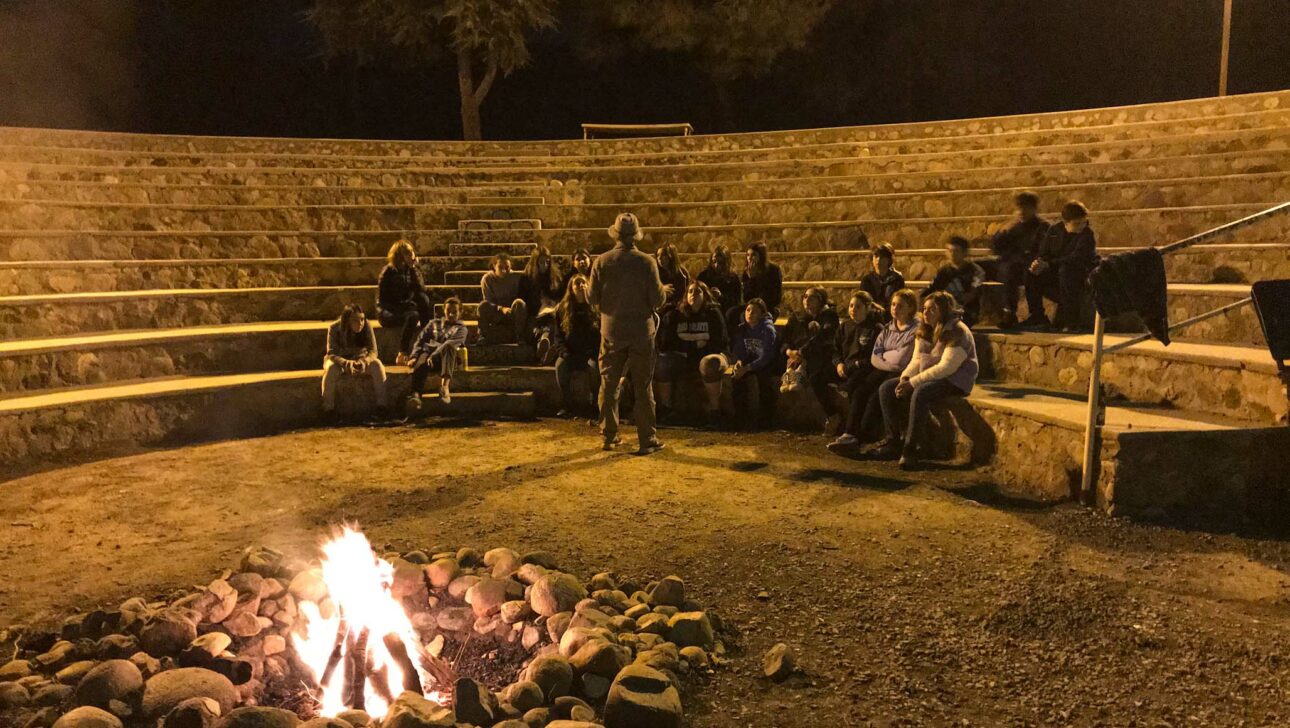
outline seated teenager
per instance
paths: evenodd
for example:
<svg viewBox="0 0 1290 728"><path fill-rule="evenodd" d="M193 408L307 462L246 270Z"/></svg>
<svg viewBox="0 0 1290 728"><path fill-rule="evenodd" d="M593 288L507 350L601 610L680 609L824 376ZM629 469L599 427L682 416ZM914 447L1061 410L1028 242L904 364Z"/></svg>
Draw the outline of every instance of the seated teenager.
<svg viewBox="0 0 1290 728"><path fill-rule="evenodd" d="M732 320L732 316L742 316L744 297L740 277L734 273L730 252L726 245L718 245L711 254L708 266L697 275L697 279L705 284L711 292L715 303L722 309L727 321Z"/></svg>
<svg viewBox="0 0 1290 728"><path fill-rule="evenodd" d="M782 305L783 289L783 276L781 268L770 260L767 244L758 242L749 245L746 251L746 266L740 280L744 302L756 298L761 299L773 321L778 319ZM739 324L736 319L733 324ZM740 313L742 318L743 309Z"/></svg>
<svg viewBox="0 0 1290 728"><path fill-rule="evenodd" d="M529 320L528 306L521 294L524 276L512 270L511 257L503 252L493 256L490 271L481 278L482 301L479 306L479 314L482 339L497 343L527 343Z"/></svg>
<svg viewBox="0 0 1290 728"><path fill-rule="evenodd" d="M668 243L659 247L655 255L658 267L660 280L664 286L671 286L670 290L663 303L658 310L659 315L663 315L674 309L684 300L690 279L688 271L680 263L679 256L674 245Z"/></svg>
<svg viewBox="0 0 1290 728"><path fill-rule="evenodd" d="M835 400L832 386L837 380L834 362L834 340L839 324L837 312L827 299L827 292L824 288L811 287L802 295L802 309L793 313L789 318L782 346L788 370L801 370L828 419L826 434L837 434L834 430L839 429L840 412Z"/></svg>
<svg viewBox="0 0 1290 728"><path fill-rule="evenodd" d="M912 359L899 378L886 381L879 387L879 397L888 438L872 453L874 457L882 459L899 459L901 467L905 469L916 467L918 446L934 403L953 397L965 397L972 391L978 372L976 349L972 332L962 321L951 296L943 291L929 295L923 302L921 323L918 328Z"/></svg>
<svg viewBox="0 0 1290 728"><path fill-rule="evenodd" d="M969 253L970 243L966 238L959 236L951 236L946 243L946 262L938 271L932 282L924 292L924 296L937 291L947 291L955 300L963 315L963 321L970 327L975 325L979 317L980 299L985 278L985 272L980 266L971 260Z"/></svg>
<svg viewBox="0 0 1290 728"><path fill-rule="evenodd" d="M378 357L377 342L372 328L361 308L355 304L348 304L344 308L340 317L328 329L321 387L323 412L329 415L334 412L336 403L336 387L341 376L366 376L371 380L379 413L383 415L387 407L386 394L386 372Z"/></svg>
<svg viewBox="0 0 1290 728"><path fill-rule="evenodd" d="M885 311L889 310L892 295L897 291L905 288L905 278L894 266L895 250L890 244L884 243L874 248L871 253L871 270L860 279L860 289L868 294Z"/></svg>
<svg viewBox="0 0 1290 728"><path fill-rule="evenodd" d="M1031 263L1025 279L1025 292L1029 313L1022 326L1039 329L1050 327L1050 323L1043 306L1045 298L1056 301L1057 305L1055 327L1064 331L1081 331L1087 328L1082 312L1089 289L1087 279L1098 261L1095 235L1088 221L1088 209L1076 200L1064 205L1061 212L1062 223L1051 226L1040 245L1037 258Z"/></svg>
<svg viewBox="0 0 1290 728"><path fill-rule="evenodd" d="M877 394L882 383L899 375L909 363L912 357L917 326L918 296L911 289L902 289L893 295L889 315L890 320L879 328L866 363L857 361L848 364L843 385L849 396L847 417L844 432L828 446L831 450L840 451L854 448L862 442L871 441L870 434L880 428L882 418L881 407ZM856 326L854 350L856 359L864 349L863 338L869 320L875 317L871 314L864 323ZM845 333L846 323L839 330L839 352L844 349L843 342L853 336ZM867 294L858 294L868 298Z"/></svg>
<svg viewBox="0 0 1290 728"><path fill-rule="evenodd" d="M722 370L729 366L724 357L729 344L723 315L720 309L712 300L711 292L703 282L693 281L687 289L685 299L678 307L664 315L658 332L657 347L658 352L654 378L654 388L662 419L669 419L672 415L674 387L676 383L688 377L700 376L709 389L715 387L719 403ZM708 395L706 417L710 425L714 423L718 414L718 407L712 406L712 397Z"/></svg>
<svg viewBox="0 0 1290 728"><path fill-rule="evenodd" d="M600 378L598 360L601 340L599 312L588 301L589 279L576 273L570 280L565 296L556 309L553 348L556 380L561 392L561 409L556 415L563 418L576 416L578 408L573 395L573 374L580 371L588 375L591 391L587 412L594 417L597 407Z"/></svg>
<svg viewBox="0 0 1290 728"><path fill-rule="evenodd" d="M436 373L440 376L439 396L444 404L451 404L450 382L455 373L458 351L466 342L468 330L461 318L462 302L454 296L446 300L443 307L443 316L432 320L419 335L410 357L412 391L406 405L407 413L410 418L420 411L422 405L421 394L430 375Z"/></svg>
<svg viewBox="0 0 1290 728"><path fill-rule="evenodd" d="M575 250L570 259L571 269L563 275L560 286L561 300L568 290L569 284L575 276L580 275L589 279L592 265L592 259L588 250L584 248L579 248Z"/></svg>
<svg viewBox="0 0 1290 728"><path fill-rule="evenodd" d="M1016 313L1027 270L1037 255L1040 243L1049 230L1049 223L1038 215L1039 198L1034 192L1024 191L1017 194L1014 199L1017 217L1012 224L996 233L991 240L992 251L995 255L995 278L1004 285L1005 305L1002 324L1006 328L1017 324Z"/></svg>
<svg viewBox="0 0 1290 728"><path fill-rule="evenodd" d="M743 318L731 338L731 366L727 372L733 383L733 399L738 421L742 424L750 423L749 406L750 388L755 383L758 392L759 412L755 425L764 429L773 428L777 401L779 372L776 365L778 357L777 330L765 303L759 298L752 298L745 305Z"/></svg>
<svg viewBox="0 0 1290 728"><path fill-rule="evenodd" d="M540 364L549 364L553 338L554 310L564 295L559 274L552 256L545 246L536 244L524 268L520 296L524 300L526 309L531 315L533 326L532 334L536 343L537 355Z"/></svg>
<svg viewBox="0 0 1290 728"><path fill-rule="evenodd" d="M395 362L400 365L404 364L416 335L432 316L433 308L425 291L415 252L411 244L405 240L399 240L389 249L386 265L381 272L378 285L377 306L378 319L384 327L401 331L400 349Z"/></svg>

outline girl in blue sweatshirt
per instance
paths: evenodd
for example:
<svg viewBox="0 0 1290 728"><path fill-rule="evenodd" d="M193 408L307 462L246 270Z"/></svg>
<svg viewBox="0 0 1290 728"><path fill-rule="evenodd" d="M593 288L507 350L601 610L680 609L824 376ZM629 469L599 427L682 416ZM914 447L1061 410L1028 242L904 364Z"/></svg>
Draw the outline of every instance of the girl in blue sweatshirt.
<svg viewBox="0 0 1290 728"><path fill-rule="evenodd" d="M766 303L759 298L754 298L746 303L743 320L732 335L732 366L729 371L733 384L733 398L739 422L748 422L748 401L751 386L754 381L757 387L759 407L758 428L769 428L773 426L778 390L778 373L776 364L778 359L777 332Z"/></svg>

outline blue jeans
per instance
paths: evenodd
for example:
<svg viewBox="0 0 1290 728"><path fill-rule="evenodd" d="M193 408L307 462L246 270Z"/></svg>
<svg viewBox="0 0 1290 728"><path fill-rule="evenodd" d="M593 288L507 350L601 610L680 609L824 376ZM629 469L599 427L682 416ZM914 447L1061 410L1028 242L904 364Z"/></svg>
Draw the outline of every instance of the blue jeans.
<svg viewBox="0 0 1290 728"><path fill-rule="evenodd" d="M896 398L896 388L900 380L898 377L883 382L880 386L878 392L888 438L903 442L907 448L915 446L929 416L930 408L934 403L953 397L965 397L965 392L956 386L945 380L937 380L916 385L912 393L904 398Z"/></svg>

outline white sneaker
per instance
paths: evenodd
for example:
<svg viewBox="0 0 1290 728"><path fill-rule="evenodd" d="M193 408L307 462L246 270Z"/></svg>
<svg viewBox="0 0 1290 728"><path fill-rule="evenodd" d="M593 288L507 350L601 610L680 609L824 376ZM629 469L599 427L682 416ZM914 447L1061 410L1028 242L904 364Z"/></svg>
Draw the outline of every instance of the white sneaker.
<svg viewBox="0 0 1290 728"><path fill-rule="evenodd" d="M445 380L440 383L439 392L439 397L445 405L451 404L451 395L449 382Z"/></svg>
<svg viewBox="0 0 1290 728"><path fill-rule="evenodd" d="M828 447L833 448L849 447L857 445L859 441L856 437L848 433L843 433L830 443Z"/></svg>

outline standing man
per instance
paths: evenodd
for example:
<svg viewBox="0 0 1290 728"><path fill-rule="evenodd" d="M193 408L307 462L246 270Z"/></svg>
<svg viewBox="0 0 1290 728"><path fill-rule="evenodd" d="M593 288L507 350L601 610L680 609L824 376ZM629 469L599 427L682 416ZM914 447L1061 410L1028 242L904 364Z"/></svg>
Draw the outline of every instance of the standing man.
<svg viewBox="0 0 1290 728"><path fill-rule="evenodd" d="M610 237L616 241L615 247L598 258L592 268L588 300L601 311L601 344L599 359L601 376L600 403L604 449L611 450L622 441L618 433L618 390L625 368L629 373L635 392L633 417L638 431L639 454L648 455L665 447L656 436L654 401L652 387L655 359L655 311L671 292L671 287L662 285L655 259L634 247L644 236L635 215L622 213L608 230Z"/></svg>

